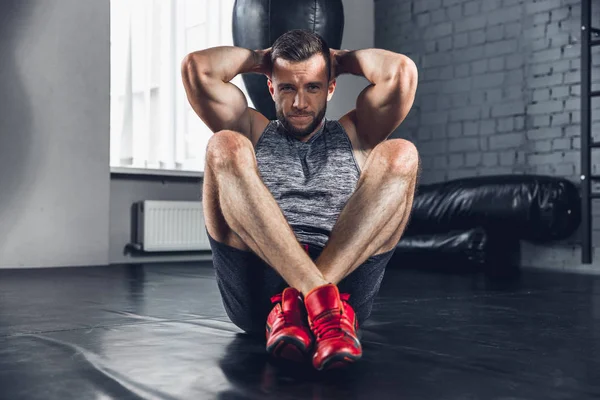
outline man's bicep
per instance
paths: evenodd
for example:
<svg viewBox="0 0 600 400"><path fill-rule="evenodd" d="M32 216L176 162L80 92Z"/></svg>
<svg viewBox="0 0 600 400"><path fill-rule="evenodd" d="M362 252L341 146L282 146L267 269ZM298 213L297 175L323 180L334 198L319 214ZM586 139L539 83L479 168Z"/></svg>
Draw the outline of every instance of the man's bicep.
<svg viewBox="0 0 600 400"><path fill-rule="evenodd" d="M211 131L216 132L227 129L237 131L246 135L250 135L251 124L249 111L247 101L243 93L238 87L233 84L215 80L211 82L209 77L205 79L199 78L200 83L194 87L186 88L188 99L192 108L196 113L209 128Z"/></svg>
<svg viewBox="0 0 600 400"><path fill-rule="evenodd" d="M407 67L404 71L399 74L397 79L393 79L376 85L371 85L364 89L358 97L356 108L356 123L357 133L363 142L370 143L374 145L384 140L403 122L413 105L415 97L417 80L416 68Z"/></svg>

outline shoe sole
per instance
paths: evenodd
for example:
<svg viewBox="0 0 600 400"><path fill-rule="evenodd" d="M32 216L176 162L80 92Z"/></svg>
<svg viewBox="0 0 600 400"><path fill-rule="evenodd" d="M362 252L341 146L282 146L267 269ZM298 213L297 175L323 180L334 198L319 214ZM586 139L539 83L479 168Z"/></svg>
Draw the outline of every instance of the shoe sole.
<svg viewBox="0 0 600 400"><path fill-rule="evenodd" d="M339 353L333 355L328 358L322 363L321 368L317 368L317 370L321 371L339 369L347 367L360 359L362 355L357 356L349 353Z"/></svg>
<svg viewBox="0 0 600 400"><path fill-rule="evenodd" d="M301 341L292 337L281 337L281 338L266 348L267 352L276 358L280 358L295 362L302 362L306 360L307 350Z"/></svg>

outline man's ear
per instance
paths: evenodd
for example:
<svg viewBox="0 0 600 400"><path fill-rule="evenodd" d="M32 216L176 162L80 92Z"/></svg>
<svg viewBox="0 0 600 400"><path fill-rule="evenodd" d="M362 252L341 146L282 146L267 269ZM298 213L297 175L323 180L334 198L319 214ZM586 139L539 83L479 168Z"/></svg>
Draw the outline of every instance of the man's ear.
<svg viewBox="0 0 600 400"><path fill-rule="evenodd" d="M271 79L268 78L267 81L268 86L270 94L274 100L274 88Z"/></svg>
<svg viewBox="0 0 600 400"><path fill-rule="evenodd" d="M335 91L336 87L337 84L336 79L332 79L329 84L328 88L328 92L327 101L330 101Z"/></svg>

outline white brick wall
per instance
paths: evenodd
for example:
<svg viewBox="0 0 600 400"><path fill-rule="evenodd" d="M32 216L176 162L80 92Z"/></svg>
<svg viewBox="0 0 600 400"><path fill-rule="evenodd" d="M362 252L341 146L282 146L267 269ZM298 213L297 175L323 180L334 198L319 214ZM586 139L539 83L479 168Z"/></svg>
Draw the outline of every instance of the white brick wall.
<svg viewBox="0 0 600 400"><path fill-rule="evenodd" d="M420 82L414 108L394 136L408 138L416 143L421 153L423 170L421 182L428 183L460 177L509 173L531 173L565 177L579 184L580 168L580 26L581 5L579 0L375 0L375 46L406 54L416 62L420 72ZM600 47L592 50L592 90L600 90ZM595 229L594 244L600 248L600 200L594 204ZM600 99L592 100L593 131L600 131ZM593 151L593 170L600 175L600 151ZM600 21L600 7L594 7L592 21ZM566 244L576 244L580 240L577 233ZM594 137L600 140L600 132Z"/></svg>

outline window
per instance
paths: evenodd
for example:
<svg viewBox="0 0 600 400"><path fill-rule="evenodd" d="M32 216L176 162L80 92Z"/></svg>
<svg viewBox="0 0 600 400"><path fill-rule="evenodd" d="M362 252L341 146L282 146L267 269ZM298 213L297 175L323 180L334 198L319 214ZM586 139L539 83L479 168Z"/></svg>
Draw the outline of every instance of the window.
<svg viewBox="0 0 600 400"><path fill-rule="evenodd" d="M115 167L203 172L206 148L207 143L212 133L192 109L186 97L181 78L180 68L182 59L190 52L220 45L233 45L232 32L232 13L234 0L111 0L111 77L110 166ZM240 75L231 82L239 87L251 103Z"/></svg>

